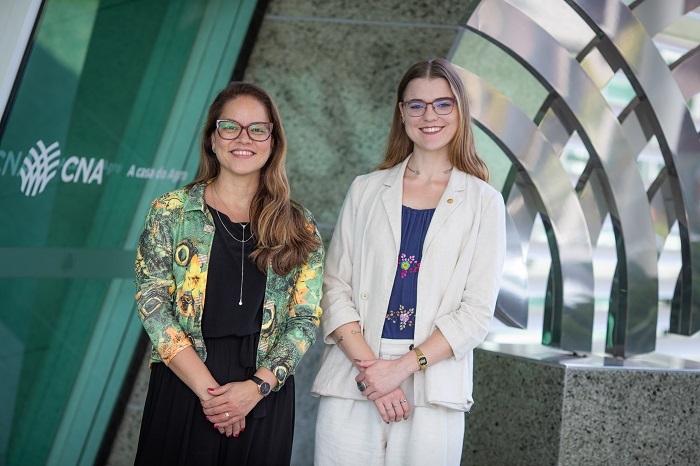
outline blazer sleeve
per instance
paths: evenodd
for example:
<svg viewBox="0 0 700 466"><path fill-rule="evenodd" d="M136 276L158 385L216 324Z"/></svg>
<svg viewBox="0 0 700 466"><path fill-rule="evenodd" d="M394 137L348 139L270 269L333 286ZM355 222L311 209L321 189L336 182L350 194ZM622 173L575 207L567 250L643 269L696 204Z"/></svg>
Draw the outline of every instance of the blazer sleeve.
<svg viewBox="0 0 700 466"><path fill-rule="evenodd" d="M494 190L492 197L483 205L473 256L469 268L466 284L458 309L436 319L435 324L441 331L453 350L455 359L462 358L483 342L488 332L494 312L499 289L506 249L505 226L505 208L501 194Z"/></svg>
<svg viewBox="0 0 700 466"><path fill-rule="evenodd" d="M173 297L176 287L172 266L173 243L172 228L173 216L178 216L176 212L158 199L152 203L145 221L144 229L140 236L135 264L135 273L136 299L138 314L151 341L166 364L180 351L191 344L173 312Z"/></svg>
<svg viewBox="0 0 700 466"><path fill-rule="evenodd" d="M326 344L336 344L329 335L339 327L347 323L362 320L352 299L353 273L353 251L355 244L354 234L356 225L359 200L362 190L359 176L353 182L343 203L328 250L323 286L323 294L322 307L324 311L321 321L322 333Z"/></svg>

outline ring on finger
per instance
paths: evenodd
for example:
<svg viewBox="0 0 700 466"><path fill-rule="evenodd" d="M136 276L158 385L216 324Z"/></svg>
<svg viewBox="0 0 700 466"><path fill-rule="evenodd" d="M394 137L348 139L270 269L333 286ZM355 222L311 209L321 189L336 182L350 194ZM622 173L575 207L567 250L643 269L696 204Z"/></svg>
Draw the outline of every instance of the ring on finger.
<svg viewBox="0 0 700 466"><path fill-rule="evenodd" d="M228 421L229 417L230 419L230 414L227 412L224 413Z"/></svg>
<svg viewBox="0 0 700 466"><path fill-rule="evenodd" d="M407 403L407 399L402 399L400 403Z"/></svg>
<svg viewBox="0 0 700 466"><path fill-rule="evenodd" d="M400 403L396 403L398 404L395 404L392 406L396 407L400 406Z"/></svg>

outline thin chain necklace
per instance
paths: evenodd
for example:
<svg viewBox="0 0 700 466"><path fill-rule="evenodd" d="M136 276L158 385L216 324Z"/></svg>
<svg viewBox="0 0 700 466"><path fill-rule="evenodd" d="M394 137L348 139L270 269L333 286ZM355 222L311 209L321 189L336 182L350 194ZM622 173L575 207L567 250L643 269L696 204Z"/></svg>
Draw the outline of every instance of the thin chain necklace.
<svg viewBox="0 0 700 466"><path fill-rule="evenodd" d="M245 243L249 241L253 237L252 232L248 239L245 239L245 229L248 225L248 223L236 222L243 228L242 237L244 239L238 239L229 231L224 222L223 222L218 209L215 210L215 211L222 225L228 234L235 240L241 243L241 278L240 285L239 306L243 304L242 302L242 298L244 275L244 265L245 253L244 249ZM232 211L221 197L216 189L215 185L212 183L213 189L217 196L228 210L232 213Z"/></svg>
<svg viewBox="0 0 700 466"><path fill-rule="evenodd" d="M422 171L418 170L413 170L407 163L406 168L412 172L416 175L420 175ZM454 167L450 167L452 168L443 171L444 174L446 174L450 172Z"/></svg>

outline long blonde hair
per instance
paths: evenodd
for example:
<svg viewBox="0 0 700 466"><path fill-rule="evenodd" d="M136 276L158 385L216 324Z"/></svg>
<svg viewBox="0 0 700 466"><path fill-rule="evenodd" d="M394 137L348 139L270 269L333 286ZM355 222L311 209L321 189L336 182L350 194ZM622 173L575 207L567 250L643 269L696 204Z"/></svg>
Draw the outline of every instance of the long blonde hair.
<svg viewBox="0 0 700 466"><path fill-rule="evenodd" d="M187 187L216 179L220 171L220 166L211 144L211 137L216 129L216 120L220 118L224 106L229 102L241 96L248 96L257 100L265 107L273 125L271 155L261 170L259 187L250 205L251 231L257 239L257 246L250 257L261 271L266 272L269 264L277 275L287 275L294 267L299 267L306 263L308 255L320 247L321 242L306 218L303 207L290 198L290 188L285 169L287 142L278 108L268 93L258 85L235 81L219 92L209 108L207 119L201 134L200 161L196 177Z"/></svg>
<svg viewBox="0 0 700 466"><path fill-rule="evenodd" d="M422 78L433 79L442 78L447 81L455 97L460 124L449 148L449 162L458 169L486 181L489 177L488 167L478 155L475 147L468 102L468 96L463 82L452 64L444 59L432 59L418 62L413 65L407 70L399 84L392 123L385 154L384 161L376 168L385 169L393 167L403 162L413 150L413 141L406 135L398 104L403 101L406 88L412 80Z"/></svg>

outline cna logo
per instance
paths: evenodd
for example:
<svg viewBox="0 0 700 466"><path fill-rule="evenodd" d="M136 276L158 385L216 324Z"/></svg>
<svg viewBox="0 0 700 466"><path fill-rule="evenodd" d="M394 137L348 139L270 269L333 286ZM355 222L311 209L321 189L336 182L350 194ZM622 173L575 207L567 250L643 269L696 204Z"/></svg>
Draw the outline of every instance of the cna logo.
<svg viewBox="0 0 700 466"><path fill-rule="evenodd" d="M28 153L0 149L0 177L10 176L20 178L20 190L26 197L35 197L43 193L50 182L55 178L60 178L61 182L87 185L93 184L102 185L105 176L118 175L122 173L122 165L101 158L72 156L63 158L58 140L49 145L45 144L43 140L38 140ZM187 171L166 167L155 167L139 166L132 164L125 175L127 179L142 180L161 180L176 183L184 181L189 176Z"/></svg>
<svg viewBox="0 0 700 466"><path fill-rule="evenodd" d="M55 142L47 147L40 139L29 151L29 155L24 159L22 167L20 171L21 183L21 191L27 196L35 196L43 192L47 184L55 175L60 164L60 154L59 143Z"/></svg>
<svg viewBox="0 0 700 466"><path fill-rule="evenodd" d="M21 160L21 166L19 173L21 180L20 190L28 197L34 197L43 192L50 181L60 172L60 180L66 183L102 184L106 164L104 159L89 158L72 156L61 160L61 151L57 141L47 146L42 140L40 140L29 150L29 154L23 158L21 153L17 155L0 151L0 156L6 159L2 171L3 176L8 165L12 166ZM110 171L118 172L121 166L115 165L106 168ZM12 169L10 174L17 174Z"/></svg>

